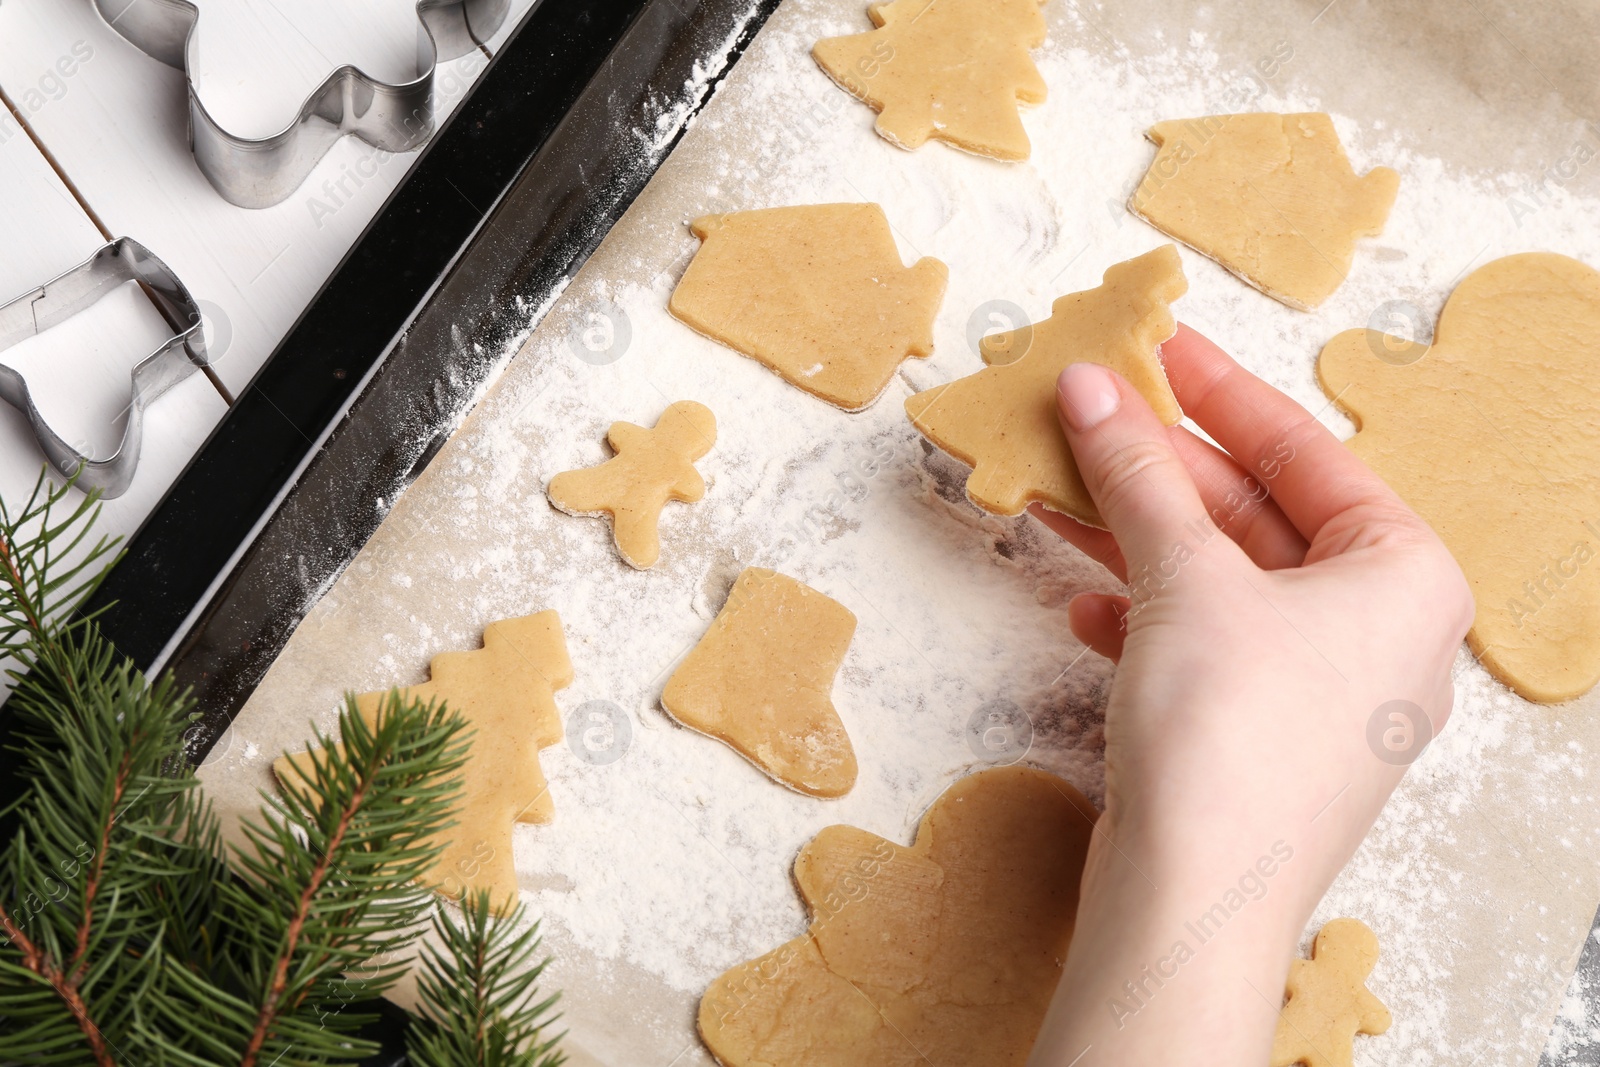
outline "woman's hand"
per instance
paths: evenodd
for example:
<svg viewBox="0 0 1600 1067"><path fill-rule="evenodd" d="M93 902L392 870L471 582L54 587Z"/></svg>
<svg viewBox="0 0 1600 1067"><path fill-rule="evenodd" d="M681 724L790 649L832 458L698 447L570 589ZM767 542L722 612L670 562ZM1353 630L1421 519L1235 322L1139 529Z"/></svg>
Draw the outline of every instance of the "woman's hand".
<svg viewBox="0 0 1600 1067"><path fill-rule="evenodd" d="M1094 364L1073 364L1057 382L1062 425L1109 533L1036 508L1035 515L1129 582L1129 596L1080 595L1068 606L1074 634L1118 665L1106 713L1106 806L1087 862L1072 949L1031 1065L1266 1064L1290 957L1310 913L1366 834L1409 763L1449 717L1454 655L1473 617L1473 600L1461 572L1437 536L1387 486L1299 405L1244 370L1201 335L1183 326L1162 349L1169 378L1185 411L1222 449L1183 429L1164 427L1140 396L1116 374Z"/></svg>

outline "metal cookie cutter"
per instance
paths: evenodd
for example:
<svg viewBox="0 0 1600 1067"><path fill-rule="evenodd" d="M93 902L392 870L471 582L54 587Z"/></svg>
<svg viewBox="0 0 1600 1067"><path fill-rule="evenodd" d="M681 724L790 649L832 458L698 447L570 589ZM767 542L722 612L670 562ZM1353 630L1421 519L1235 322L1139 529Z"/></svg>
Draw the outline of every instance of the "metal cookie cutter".
<svg viewBox="0 0 1600 1067"><path fill-rule="evenodd" d="M470 53L497 31L508 15L510 0L418 0L417 78L398 84L384 83L347 64L336 69L305 100L296 119L278 133L256 140L225 131L202 105L192 74L197 65L198 8L188 0L93 0L101 16L118 33L150 56L185 73L189 100L191 148L201 172L227 201L245 208L264 208L280 202L291 194L338 139L348 132L384 151L399 153L418 147L431 135L433 123L432 86L436 63Z"/></svg>
<svg viewBox="0 0 1600 1067"><path fill-rule="evenodd" d="M162 262L137 241L124 237L101 247L89 259L43 285L0 307L0 352L84 311L127 281L140 281L165 318L179 331L141 361L131 371L131 396L123 438L113 456L96 461L67 443L45 423L20 372L0 363L0 397L25 414L49 463L68 477L77 472L79 489L99 489L105 498L120 496L132 482L141 447L144 407L208 361L199 308L179 278Z"/></svg>

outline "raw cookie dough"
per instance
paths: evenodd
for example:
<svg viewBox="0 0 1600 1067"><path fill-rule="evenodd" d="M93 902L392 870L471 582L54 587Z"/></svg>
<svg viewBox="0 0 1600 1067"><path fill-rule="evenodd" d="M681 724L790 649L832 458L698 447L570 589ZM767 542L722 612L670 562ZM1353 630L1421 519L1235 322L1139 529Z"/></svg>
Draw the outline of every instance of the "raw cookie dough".
<svg viewBox="0 0 1600 1067"><path fill-rule="evenodd" d="M555 814L538 756L539 750L559 742L564 732L552 692L571 684L574 674L557 612L548 609L535 615L491 623L484 632L484 647L480 651L443 653L431 660L431 681L400 690L404 697L443 702L463 717L472 733L469 757L463 768L455 825L442 833L444 847L427 882L444 895L458 897L465 891L490 890L496 910L505 912L519 899L511 845L513 823L549 823ZM305 754L279 757L272 766L280 781L292 775L304 780ZM358 696L358 707L368 722L373 722L386 691Z"/></svg>
<svg viewBox="0 0 1600 1067"><path fill-rule="evenodd" d="M812 53L818 64L839 86L880 112L875 128L887 141L906 149L920 148L930 136L970 152L1003 160L1028 159L1030 144L1018 114L1020 103L1039 104L1046 98L1046 86L1028 53L1045 42L1046 25L1040 10L1043 0L897 0L869 6L868 13L878 30L818 41Z"/></svg>
<svg viewBox="0 0 1600 1067"><path fill-rule="evenodd" d="M803 1064L807 1067L926 1067L925 1051L941 1064L983 1067L1024 1064L1053 993L1073 934L1080 878L1097 812L1071 785L1036 769L1012 765L957 780L928 810L909 849L847 825L825 828L800 852L793 874L812 917L808 933L757 959L737 966L716 979L701 1000L697 1025L711 1052L727 1067Z"/></svg>
<svg viewBox="0 0 1600 1067"><path fill-rule="evenodd" d="M1173 336L1176 326L1168 305L1188 289L1176 247L1169 244L1107 269L1101 287L1057 298L1049 319L1012 332L990 335L981 344L988 367L968 377L911 396L905 404L913 425L933 443L974 468L966 483L968 497L986 512L1016 516L1033 500L1095 526L1104 525L1085 487L1058 421L1055 382L1063 368L1084 360L1108 366L1120 373L1147 399L1163 422L1173 426L1184 417L1160 363L1156 346ZM1021 351L1021 355L1004 363L1000 354Z"/></svg>
<svg viewBox="0 0 1600 1067"><path fill-rule="evenodd" d="M838 602L792 578L771 570L747 567L737 579L724 606L705 635L669 679L660 700L665 711L683 725L723 741L780 783L808 795L831 798L845 795L856 781L857 764L852 745L830 699L831 686L856 628L856 617Z"/></svg>
<svg viewBox="0 0 1600 1067"><path fill-rule="evenodd" d="M792 384L850 412L872 404L907 356L926 357L932 352L932 324L944 294L948 271L943 262L925 257L909 268L903 266L887 218L877 204L850 203L773 208L697 218L690 226L703 243L672 294L670 312L692 328L765 364Z"/></svg>
<svg viewBox="0 0 1600 1067"><path fill-rule="evenodd" d="M1459 562L1474 592L1477 610L1467 644L1492 673L1529 701L1560 702L1582 695L1600 679L1600 479L1600 377L1592 350L1600 328L1600 273L1573 259L1550 253L1526 253L1495 260L1470 274L1447 300L1431 347L1363 329L1341 332L1323 350L1317 367L1323 389L1356 421L1359 431L1348 444L1434 528Z"/></svg>
<svg viewBox="0 0 1600 1067"><path fill-rule="evenodd" d="M1270 1060L1271 1067L1303 1064L1307 1067L1352 1067L1354 1034L1383 1034L1393 1022L1390 1012L1364 985L1379 956L1378 939L1368 927L1357 919L1341 918L1327 922L1315 938L1311 960L1293 960L1287 983L1287 1001L1281 1011Z"/></svg>
<svg viewBox="0 0 1600 1067"><path fill-rule="evenodd" d="M1157 123L1146 134L1159 148L1151 167L1130 199L1128 208L1158 229L1197 250L1273 298L1302 311L1316 307L1339 287L1350 269L1356 237L1380 234L1398 191L1399 175L1388 167L1376 167L1357 178L1326 113L1285 115L1257 113L1213 116Z"/></svg>
<svg viewBox="0 0 1600 1067"><path fill-rule="evenodd" d="M687 400L669 405L652 430L622 420L611 425L607 439L616 455L597 467L560 473L551 480L547 493L553 506L572 515L610 515L616 545L623 560L637 569L648 569L659 560L660 548L658 525L661 511L668 500L695 502L705 496L705 481L692 465L712 448L716 438L716 418L706 406Z"/></svg>

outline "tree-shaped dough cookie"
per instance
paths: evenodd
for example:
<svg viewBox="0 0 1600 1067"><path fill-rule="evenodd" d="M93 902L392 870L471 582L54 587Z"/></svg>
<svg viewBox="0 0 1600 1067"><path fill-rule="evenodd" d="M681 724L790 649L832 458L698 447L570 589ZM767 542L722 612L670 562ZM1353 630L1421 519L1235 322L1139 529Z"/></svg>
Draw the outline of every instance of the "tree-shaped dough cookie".
<svg viewBox="0 0 1600 1067"><path fill-rule="evenodd" d="M616 455L597 467L560 473L551 480L547 494L553 506L572 515L610 515L616 545L623 560L637 569L647 569L659 561L659 516L668 499L692 503L703 498L707 486L693 464L710 450L716 440L716 418L706 406L689 400L669 405L652 430L620 420L609 427L608 440Z"/></svg>
<svg viewBox="0 0 1600 1067"><path fill-rule="evenodd" d="M491 623L484 632L484 646L480 651L443 653L432 660L430 681L401 690L402 697L441 702L464 718L471 733L470 753L462 771L455 825L440 835L443 848L427 881L445 895L458 896L464 891L490 890L497 910L504 911L515 905L518 895L512 848L513 823L549 823L555 813L539 761L538 751L560 741L564 732L552 692L570 684L574 675L557 612L545 611L534 615ZM306 755L280 757L272 766L280 781L291 776L308 781ZM370 723L374 720L385 693L375 692L360 695L357 706Z"/></svg>
<svg viewBox="0 0 1600 1067"><path fill-rule="evenodd" d="M992 514L1017 515L1032 501L1096 526L1104 525L1085 487L1058 421L1055 381L1068 364L1086 360L1113 368L1139 390L1167 425L1179 423L1183 414L1168 384L1156 350L1177 328L1168 305L1187 290L1176 247L1168 244L1107 269L1101 287L1057 298L1049 320L985 338L981 346L990 366L970 376L911 396L905 404L913 425L933 443L974 468L966 483L968 498ZM1021 357L999 364L1000 355L1021 351Z"/></svg>
<svg viewBox="0 0 1600 1067"><path fill-rule="evenodd" d="M902 265L887 219L879 205L850 203L775 208L700 217L691 226L703 243L671 296L670 312L694 329L761 362L798 387L850 412L863 409L879 396L905 357L927 357L932 351L932 325L946 286L948 269L937 259L923 258L909 268Z"/></svg>
<svg viewBox="0 0 1600 1067"><path fill-rule="evenodd" d="M856 627L855 615L836 601L796 580L772 570L748 568L742 572L710 629L670 678L662 694L661 705L677 722L723 741L777 781L800 792L819 797L841 797L853 787L858 769L853 748L830 698L832 685Z"/></svg>
<svg viewBox="0 0 1600 1067"><path fill-rule="evenodd" d="M875 125L879 135L902 148L916 149L933 137L970 152L1003 160L1024 160L1031 146L1019 118L1019 104L1039 104L1046 98L1046 87L1028 52L1044 43L1047 28L1040 10L1043 0L896 0L870 6L867 13L878 29L854 35L820 40L813 48L814 59L837 84L881 113Z"/></svg>
<svg viewBox="0 0 1600 1067"><path fill-rule="evenodd" d="M1131 210L1162 231L1211 258L1242 279L1285 304L1305 311L1317 306L1339 287L1350 269L1356 237L1380 234L1398 191L1399 175L1388 167L1375 167L1362 177L1355 174L1327 114L1252 113L1159 122L1146 133L1158 147L1155 160L1128 202Z"/></svg>
<svg viewBox="0 0 1600 1067"><path fill-rule="evenodd" d="M1458 561L1474 591L1476 610L1468 645L1492 673L1530 701L1562 702L1588 691L1600 678L1600 393L1600 368L1593 351L1600 333L1600 273L1573 259L1550 253L1526 253L1495 260L1468 275L1448 299L1430 347L1366 329L1342 332L1325 346L1317 367L1323 388L1360 428L1349 445L1433 527Z"/></svg>
<svg viewBox="0 0 1600 1067"><path fill-rule="evenodd" d="M1377 938L1364 923L1347 917L1328 921L1315 938L1311 960L1293 960L1287 983L1287 1001L1282 1008L1271 1054L1271 1067L1288 1067L1297 1063L1310 1067L1352 1067L1354 1034L1383 1034L1393 1021L1390 1012L1364 985L1380 954Z"/></svg>
<svg viewBox="0 0 1600 1067"><path fill-rule="evenodd" d="M802 850L794 866L795 880L812 916L808 933L719 977L701 998L699 1031L719 1062L730 1067L821 1065L828 1067L926 1067L929 1062L967 1067L1014 1067L1025 1062L1056 986L1072 937L1082 870L1097 813L1067 782L1032 768L1012 766L979 773L953 783L928 810L909 849L847 825L825 828Z"/></svg>

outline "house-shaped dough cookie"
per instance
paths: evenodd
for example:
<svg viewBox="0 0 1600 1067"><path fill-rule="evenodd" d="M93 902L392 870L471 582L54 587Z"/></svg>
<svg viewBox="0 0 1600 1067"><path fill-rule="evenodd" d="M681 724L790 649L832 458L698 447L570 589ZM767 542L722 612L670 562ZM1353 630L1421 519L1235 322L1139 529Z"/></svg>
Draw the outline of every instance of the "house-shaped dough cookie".
<svg viewBox="0 0 1600 1067"><path fill-rule="evenodd" d="M775 208L701 217L691 227L703 243L671 296L670 313L694 329L761 362L798 387L850 412L863 409L879 396L905 358L931 355L933 321L943 296L948 272L942 262L926 257L909 268L902 265L887 218L877 204L849 203Z"/></svg>
<svg viewBox="0 0 1600 1067"><path fill-rule="evenodd" d="M1158 147L1155 159L1129 201L1129 209L1165 233L1213 259L1250 284L1291 307L1306 310L1316 307L1341 285L1350 269L1356 238L1380 233L1399 189L1397 172L1378 166L1359 178L1354 172L1326 113L1291 114L1251 113L1168 121L1156 124L1146 134Z"/></svg>

